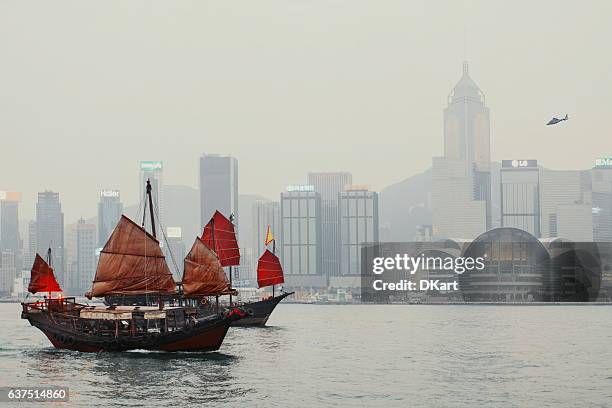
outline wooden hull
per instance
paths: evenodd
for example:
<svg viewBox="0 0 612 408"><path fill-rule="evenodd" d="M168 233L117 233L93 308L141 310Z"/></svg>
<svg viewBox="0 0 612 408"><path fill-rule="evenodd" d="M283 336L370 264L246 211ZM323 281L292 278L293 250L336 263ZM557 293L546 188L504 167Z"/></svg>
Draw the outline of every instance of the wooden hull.
<svg viewBox="0 0 612 408"><path fill-rule="evenodd" d="M222 343L232 322L236 319L235 317L213 316L206 319L200 319L187 330L179 330L167 333L159 333L155 332L133 337L127 336L113 337L82 333L65 326L55 323L52 314L47 312L31 313L21 317L28 320L30 324L42 331L56 348L85 352L114 351L124 351L137 349L161 351L167 351L204 352L218 350Z"/></svg>
<svg viewBox="0 0 612 408"><path fill-rule="evenodd" d="M260 327L265 326L270 316L279 302L295 292L290 292L268 299L256 302L248 303L241 305L249 310L249 314L245 317L232 323L233 326L243 326Z"/></svg>

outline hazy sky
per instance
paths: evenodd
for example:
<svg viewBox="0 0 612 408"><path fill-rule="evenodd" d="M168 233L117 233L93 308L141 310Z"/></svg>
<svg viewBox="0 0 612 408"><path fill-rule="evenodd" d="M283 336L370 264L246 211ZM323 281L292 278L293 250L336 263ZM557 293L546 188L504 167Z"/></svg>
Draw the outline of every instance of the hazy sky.
<svg viewBox="0 0 612 408"><path fill-rule="evenodd" d="M491 112L492 158L535 158L550 168L589 168L595 157L612 154L612 54L610 50L612 1L364 1L360 0L196 1L50 1L0 0L0 190L23 191L22 217L33 217L37 191L52 189L60 192L67 222L95 213L100 188L119 188L127 205L138 200L138 160L164 159L166 183L197 186L199 156L203 153L230 153L239 159L240 193L258 193L274 199L287 184L305 182L307 171L351 170L355 181L379 189L430 167L432 156L442 154L442 113L448 94L461 75L465 36L471 75L485 93ZM552 128L543 126L553 114L570 114L570 120Z"/></svg>

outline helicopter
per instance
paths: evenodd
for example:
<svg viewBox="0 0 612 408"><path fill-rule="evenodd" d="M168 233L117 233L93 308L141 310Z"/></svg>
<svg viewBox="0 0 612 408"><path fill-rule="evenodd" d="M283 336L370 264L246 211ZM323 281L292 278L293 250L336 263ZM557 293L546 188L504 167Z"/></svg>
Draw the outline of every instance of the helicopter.
<svg viewBox="0 0 612 408"><path fill-rule="evenodd" d="M545 125L552 125L557 124L563 121L567 121L569 118L567 113L565 116L566 117L560 118L554 117Z"/></svg>

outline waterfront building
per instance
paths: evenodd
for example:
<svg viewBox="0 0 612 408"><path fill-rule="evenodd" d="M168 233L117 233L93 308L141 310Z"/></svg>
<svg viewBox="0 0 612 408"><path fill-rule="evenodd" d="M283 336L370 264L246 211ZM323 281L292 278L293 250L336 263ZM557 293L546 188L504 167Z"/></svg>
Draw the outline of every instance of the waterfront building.
<svg viewBox="0 0 612 408"><path fill-rule="evenodd" d="M28 291L28 288L30 280L30 275L31 273L29 269L23 269L17 273L17 275L14 281L12 295L13 298L22 299L22 300L26 298L30 295Z"/></svg>
<svg viewBox="0 0 612 408"><path fill-rule="evenodd" d="M321 197L319 193L314 190L314 186L307 185L303 186L289 186L286 191L281 193L280 203L281 211L280 217L281 221L280 239L281 245L279 253L285 273L285 282L287 286L298 288L318 288L327 287L327 278L322 269L322 228Z"/></svg>
<svg viewBox="0 0 612 408"><path fill-rule="evenodd" d="M598 298L603 268L603 258L597 245L591 242L574 242L568 239L558 238L540 240L526 231L509 227L502 227L485 232L468 244L462 253L463 258L482 259L484 268L475 272L465 272L459 276L460 289L465 301L522 302L545 301L592 301Z"/></svg>
<svg viewBox="0 0 612 408"><path fill-rule="evenodd" d="M513 227L521 229L528 232L536 237L540 237L540 203L539 168L536 160L516 160L503 160L500 173L501 195L500 206L502 227Z"/></svg>
<svg viewBox="0 0 612 408"><path fill-rule="evenodd" d="M371 191L364 187L352 187L348 186L346 191L340 193L338 206L339 212L340 242L340 276L353 275L359 275L361 272L361 248L364 243L378 243L379 239L378 233L379 229L378 196L377 192Z"/></svg>
<svg viewBox="0 0 612 408"><path fill-rule="evenodd" d="M542 169L540 174L541 234L543 238L561 237L575 241L592 240L593 228L591 213L591 171L567 170L556 170Z"/></svg>
<svg viewBox="0 0 612 408"><path fill-rule="evenodd" d="M593 234L593 240L597 242L612 242L612 158L601 158L596 160L596 164L592 170L592 212Z"/></svg>
<svg viewBox="0 0 612 408"><path fill-rule="evenodd" d="M347 172L312 172L308 174L308 184L313 186L315 192L319 193L321 200L322 234L322 271L327 277L340 275L340 234L338 214L338 203L339 195L348 186L352 184L352 175Z"/></svg>

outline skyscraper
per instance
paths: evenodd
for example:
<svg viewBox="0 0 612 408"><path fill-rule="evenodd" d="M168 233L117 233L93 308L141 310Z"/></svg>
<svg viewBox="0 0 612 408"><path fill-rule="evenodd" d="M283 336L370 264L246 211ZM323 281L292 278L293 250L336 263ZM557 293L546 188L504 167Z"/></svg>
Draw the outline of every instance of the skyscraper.
<svg viewBox="0 0 612 408"><path fill-rule="evenodd" d="M123 212L123 205L120 200L120 192L117 190L103 190L100 194L100 200L98 204L98 239L97 243L98 247L103 247L117 224Z"/></svg>
<svg viewBox="0 0 612 408"><path fill-rule="evenodd" d="M612 158L602 158L597 160L592 172L592 199L593 239L597 242L612 242Z"/></svg>
<svg viewBox="0 0 612 408"><path fill-rule="evenodd" d="M184 259L186 255L186 246L182 236L182 231L181 227L168 227L166 231L166 238L167 242L163 249L167 264L174 277L177 282L181 281L184 268Z"/></svg>
<svg viewBox="0 0 612 408"><path fill-rule="evenodd" d="M481 171L488 172L490 164L490 136L489 109L485 104L485 95L469 75L468 62L463 62L463 75L448 96L448 104L444 111L444 158L460 160L464 163L463 175L471 175L475 172Z"/></svg>
<svg viewBox="0 0 612 408"><path fill-rule="evenodd" d="M140 194L140 201L145 200L146 188L146 183L148 179L151 182L153 203L157 220L156 228L159 228L164 225L164 207L163 184L163 161L140 161L140 176L139 180ZM150 221L147 216L147 222L146 227L149 232L150 230Z"/></svg>
<svg viewBox="0 0 612 408"><path fill-rule="evenodd" d="M19 216L18 212L19 202L22 194L14 192L6 192L0 191L0 249L11 250L15 257L15 265L19 270L21 267L21 240L19 230Z"/></svg>
<svg viewBox="0 0 612 408"><path fill-rule="evenodd" d="M280 236L280 206L278 202L274 202L259 200L252 205L252 226L253 236L254 256L259 257L265 250L265 246L264 244L268 226L270 226L272 232L275 237ZM277 241L277 247L281 243Z"/></svg>
<svg viewBox="0 0 612 408"><path fill-rule="evenodd" d="M11 295L13 290L13 286L17 273L15 265L15 254L12 250L8 249L0 249L0 295L7 296Z"/></svg>
<svg viewBox="0 0 612 408"><path fill-rule="evenodd" d="M375 243L379 241L379 235L378 194L365 188L354 187L350 187L345 191L340 193L339 198L339 221L341 242L340 259L340 275L344 276L349 275L359 275L361 263L361 246L365 243Z"/></svg>
<svg viewBox="0 0 612 408"><path fill-rule="evenodd" d="M76 278L72 285L78 292L82 294L90 288L95 275L96 265L96 249L97 241L95 225L86 223L81 217L76 226L76 255L77 259L76 266Z"/></svg>
<svg viewBox="0 0 612 408"><path fill-rule="evenodd" d="M540 197L539 174L538 164L536 160L503 160L500 173L501 187L501 202L500 206L501 214L501 227L513 227L521 229L530 233L536 237L540 237Z"/></svg>
<svg viewBox="0 0 612 408"><path fill-rule="evenodd" d="M61 204L59 200L59 193L48 191L38 193L38 199L36 207L37 245L37 252L44 258L46 258L47 250L51 247L52 255L52 265L57 279L60 284L69 286L69 282L64 281L66 278L64 273L66 269L65 261L64 232L64 215L61 209Z"/></svg>
<svg viewBox="0 0 612 408"><path fill-rule="evenodd" d="M352 175L347 172L320 172L318 173L308 173L308 184L314 186L314 190L320 194L321 200L322 232L322 272L327 276L338 276L340 273L340 240L338 210L338 204L339 194L344 191L345 187L352 184Z"/></svg>
<svg viewBox="0 0 612 408"><path fill-rule="evenodd" d="M236 230L239 234L238 197L238 160L230 156L219 155L215 154L204 154L200 159L200 175L199 179L200 191L201 221L201 228L203 228L217 210L229 218L232 212L235 216L234 224L236 225Z"/></svg>
<svg viewBox="0 0 612 408"><path fill-rule="evenodd" d="M592 241L593 226L592 228L591 179L590 171L568 170L556 170L542 169L540 176L541 232L543 238L559 237L577 241Z"/></svg>
<svg viewBox="0 0 612 408"><path fill-rule="evenodd" d="M24 247L24 259L22 268L26 269L30 268L33 264L37 250L38 250L37 241L37 225L35 220L30 220L28 224L28 236L27 247Z"/></svg>
<svg viewBox="0 0 612 408"><path fill-rule="evenodd" d="M289 186L286 192L281 193L280 205L281 209L281 244L280 255L285 274L285 282L287 286L298 288L319 288L327 286L327 277L322 270L322 230L321 199L320 194L314 191L314 186Z"/></svg>
<svg viewBox="0 0 612 408"><path fill-rule="evenodd" d="M470 77L467 61L463 63L463 75L449 95L448 104L444 111L444 156L433 158L432 187L432 203L433 235L439 237L473 238L491 227L491 210L490 137L489 110L485 103L485 95Z"/></svg>

